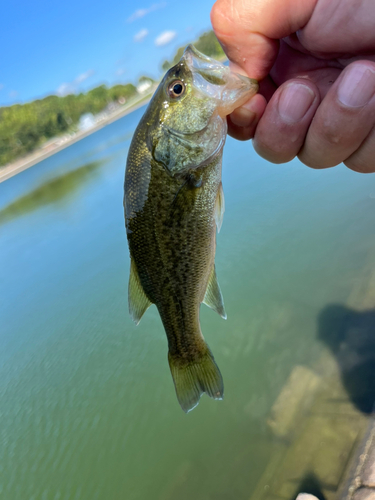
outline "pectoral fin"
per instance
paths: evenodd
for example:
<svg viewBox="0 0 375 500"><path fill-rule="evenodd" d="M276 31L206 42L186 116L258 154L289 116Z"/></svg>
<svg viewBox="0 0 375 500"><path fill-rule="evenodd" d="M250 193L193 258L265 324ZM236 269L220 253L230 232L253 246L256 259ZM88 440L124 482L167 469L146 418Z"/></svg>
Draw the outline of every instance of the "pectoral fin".
<svg viewBox="0 0 375 500"><path fill-rule="evenodd" d="M220 183L216 199L215 206L215 219L218 231L219 233L222 225L225 208L224 192L223 191L222 183Z"/></svg>
<svg viewBox="0 0 375 500"><path fill-rule="evenodd" d="M146 295L141 284L136 267L132 259L131 258L130 275L129 280L128 295L129 311L132 318L136 325L139 323L143 315L150 305L152 304Z"/></svg>
<svg viewBox="0 0 375 500"><path fill-rule="evenodd" d="M219 284L216 275L215 266L213 266L206 292L203 302L205 304L209 307L217 312L223 319L227 319L227 316L225 312L223 299Z"/></svg>

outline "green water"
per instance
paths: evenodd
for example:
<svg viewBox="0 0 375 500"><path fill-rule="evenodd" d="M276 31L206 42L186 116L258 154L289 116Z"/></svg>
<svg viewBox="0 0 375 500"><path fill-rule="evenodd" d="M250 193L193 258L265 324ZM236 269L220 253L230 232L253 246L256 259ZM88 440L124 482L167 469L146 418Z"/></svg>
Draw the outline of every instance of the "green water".
<svg viewBox="0 0 375 500"><path fill-rule="evenodd" d="M223 182L227 208L218 241L216 264L228 316L227 322L202 305L200 325L225 379L225 400L218 403L203 396L198 407L186 416L178 406L168 365L166 338L155 307L150 308L137 328L127 313L127 287L129 263L122 209L124 168L131 135L141 115L142 108L1 184L0 197L1 300L0 305L0 498L7 500L142 500L149 499L248 500L272 454L274 438L266 422L272 406L295 365L312 366L327 346L318 331L318 319L331 304L345 304L374 246L375 176L364 176L340 167L325 171L313 171L296 162L283 166L270 165L256 156L250 145L228 140L224 155Z"/></svg>

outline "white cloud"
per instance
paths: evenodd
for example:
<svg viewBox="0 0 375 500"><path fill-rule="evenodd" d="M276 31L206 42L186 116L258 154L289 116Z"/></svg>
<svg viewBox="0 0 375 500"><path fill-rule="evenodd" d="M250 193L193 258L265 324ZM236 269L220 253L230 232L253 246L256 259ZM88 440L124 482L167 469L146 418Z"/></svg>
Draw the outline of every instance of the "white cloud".
<svg viewBox="0 0 375 500"><path fill-rule="evenodd" d="M166 7L166 2L161 2L163 3L153 4L148 8L144 8L138 9L127 19L127 22L131 23L138 19L142 18L146 15L157 10L161 9Z"/></svg>
<svg viewBox="0 0 375 500"><path fill-rule="evenodd" d="M141 29L133 38L135 42L142 42L144 39L148 34L149 33L147 29Z"/></svg>
<svg viewBox="0 0 375 500"><path fill-rule="evenodd" d="M127 71L123 68L121 68L116 71L116 75L121 76Z"/></svg>
<svg viewBox="0 0 375 500"><path fill-rule="evenodd" d="M155 40L155 45L158 46L163 46L169 43L176 37L177 33L174 31L164 31L166 32L162 32Z"/></svg>
<svg viewBox="0 0 375 500"><path fill-rule="evenodd" d="M0 82L0 91L4 88L4 84L1 84Z"/></svg>
<svg viewBox="0 0 375 500"><path fill-rule="evenodd" d="M18 91L14 90L11 90L9 93L9 97L14 98L18 96Z"/></svg>
<svg viewBox="0 0 375 500"><path fill-rule="evenodd" d="M93 75L95 72L95 71L91 69L87 71L77 76L77 78L73 81L77 84L79 84L81 83Z"/></svg>
<svg viewBox="0 0 375 500"><path fill-rule="evenodd" d="M65 96L69 94L72 94L76 92L78 88L78 86L90 77L95 74L94 70L91 69L79 75L71 82L65 82L60 85L56 91L57 95L61 96Z"/></svg>
<svg viewBox="0 0 375 500"><path fill-rule="evenodd" d="M146 9L138 9L129 17L127 21L130 22L132 22L136 20L137 19L144 17L148 12L148 10Z"/></svg>
<svg viewBox="0 0 375 500"><path fill-rule="evenodd" d="M58 88L56 92L57 94L58 95L62 97L75 92L75 89L73 85L69 83L62 83Z"/></svg>

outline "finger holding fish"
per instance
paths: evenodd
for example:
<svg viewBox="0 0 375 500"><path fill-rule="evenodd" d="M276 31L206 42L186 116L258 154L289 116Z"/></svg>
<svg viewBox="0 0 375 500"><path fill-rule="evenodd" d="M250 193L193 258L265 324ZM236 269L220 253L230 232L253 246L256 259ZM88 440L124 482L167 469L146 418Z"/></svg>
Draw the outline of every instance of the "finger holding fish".
<svg viewBox="0 0 375 500"><path fill-rule="evenodd" d="M305 138L312 120L315 112L320 102L319 91L313 82L307 81L303 79L293 79L282 85L273 95L263 115L258 124L253 141L254 148L259 155L271 162L276 163L285 163L291 160L298 155L304 144Z"/></svg>
<svg viewBox="0 0 375 500"><path fill-rule="evenodd" d="M327 168L335 166L342 162L346 163L353 170L362 171L361 166L354 161L355 155L360 155L360 151L364 142L375 126L375 62L361 60L354 62L345 68L323 99L321 104L315 114L305 139L304 145L299 154L299 159L308 166L315 168ZM374 149L371 154L366 157L366 165L362 168L366 173L375 171Z"/></svg>

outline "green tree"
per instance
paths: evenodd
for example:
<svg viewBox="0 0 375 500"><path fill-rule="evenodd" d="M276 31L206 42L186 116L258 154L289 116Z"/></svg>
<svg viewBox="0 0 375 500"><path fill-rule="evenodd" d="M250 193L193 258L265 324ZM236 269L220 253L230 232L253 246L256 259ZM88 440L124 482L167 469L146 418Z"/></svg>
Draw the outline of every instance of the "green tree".
<svg viewBox="0 0 375 500"><path fill-rule="evenodd" d="M218 59L222 59L225 55L224 51L218 41L216 36L212 30L202 34L193 44L199 51L208 56L214 58ZM171 62L166 60L162 63L161 67L164 72L168 71L170 67L178 63L185 49L185 46L180 46L176 52Z"/></svg>

